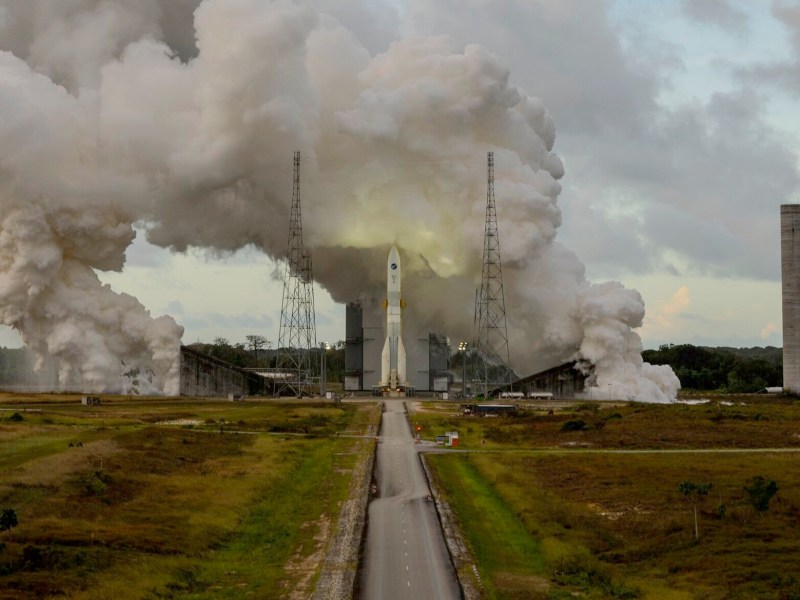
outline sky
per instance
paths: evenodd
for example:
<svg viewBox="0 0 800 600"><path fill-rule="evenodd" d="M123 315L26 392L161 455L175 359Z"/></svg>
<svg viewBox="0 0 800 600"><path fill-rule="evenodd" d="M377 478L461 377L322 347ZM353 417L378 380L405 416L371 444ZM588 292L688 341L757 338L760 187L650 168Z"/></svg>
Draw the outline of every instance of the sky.
<svg viewBox="0 0 800 600"><path fill-rule="evenodd" d="M800 111L800 2L741 0L507 0L371 1L319 0L313 4L348 28L373 57L385 52L394 41L420 35L448 35L458 47L478 43L508 67L513 83L543 102L556 126L554 151L565 165L558 202L562 216L557 240L577 254L592 282L618 281L641 294L647 310L639 333L646 349L667 343L718 346L781 346L779 205L799 201ZM225 338L234 344L255 333L277 342L284 268L251 245L239 250L169 249L148 243L142 223L121 271L96 271L113 290L134 295L154 316L169 314L184 328L183 343ZM315 291L317 340L332 343L344 339L344 308L317 284ZM19 346L20 338L6 326L0 333L0 345ZM290 171L283 192L287 205L291 195Z"/></svg>

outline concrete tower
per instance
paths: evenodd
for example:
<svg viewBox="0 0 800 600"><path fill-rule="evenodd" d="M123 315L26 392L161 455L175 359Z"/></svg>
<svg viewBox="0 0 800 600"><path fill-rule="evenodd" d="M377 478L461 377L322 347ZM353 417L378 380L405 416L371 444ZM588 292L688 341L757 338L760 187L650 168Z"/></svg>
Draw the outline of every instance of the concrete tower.
<svg viewBox="0 0 800 600"><path fill-rule="evenodd" d="M783 385L785 392L800 394L800 204L781 205L781 246L782 292L783 350Z"/></svg>

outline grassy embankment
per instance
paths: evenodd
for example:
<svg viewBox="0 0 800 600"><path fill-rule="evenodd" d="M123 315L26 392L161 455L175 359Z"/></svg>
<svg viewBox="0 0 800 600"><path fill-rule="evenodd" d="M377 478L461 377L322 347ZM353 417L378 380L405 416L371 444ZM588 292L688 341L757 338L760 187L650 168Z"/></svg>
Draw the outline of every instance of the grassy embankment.
<svg viewBox="0 0 800 600"><path fill-rule="evenodd" d="M82 407L72 398L0 399L0 429L0 508L13 508L19 519L18 527L1 534L0 569L0 598L39 598L66 595L75 598L94 598L287 596L292 590L310 594L321 564L326 544L334 532L340 503L346 498L353 464L372 451L372 442L334 437L337 431L363 432L380 417L374 405L350 405L278 403L106 399L101 407Z"/></svg>
<svg viewBox="0 0 800 600"><path fill-rule="evenodd" d="M747 448L800 447L800 403L779 399L733 398L735 404L648 406L626 403L565 407L548 415L546 409L518 418L481 419L444 414L444 407L428 406L429 412L412 415L431 436L443 430L459 430L463 446L484 452L428 456L438 484L452 506L478 565L487 598L800 598L800 538L800 453L741 451ZM758 513L750 503L743 487L758 475L776 480L780 488L766 512ZM698 505L700 539L695 541L692 505L678 491L679 482L713 483L711 491ZM567 422L582 421L587 427L579 432L562 430Z"/></svg>

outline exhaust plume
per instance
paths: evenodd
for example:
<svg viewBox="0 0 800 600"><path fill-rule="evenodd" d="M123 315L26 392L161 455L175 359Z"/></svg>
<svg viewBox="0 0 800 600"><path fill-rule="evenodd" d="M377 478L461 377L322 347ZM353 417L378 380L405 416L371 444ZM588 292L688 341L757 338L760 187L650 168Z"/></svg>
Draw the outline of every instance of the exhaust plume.
<svg viewBox="0 0 800 600"><path fill-rule="evenodd" d="M497 204L513 365L522 374L572 359L594 365L594 383L613 387L615 397L669 402L680 385L670 369L643 364L638 334L645 308L639 294L616 283L590 284L577 257L555 239L562 217L557 201L564 169L554 150L555 125L541 101L513 85L508 70L483 46L460 47L446 36L401 39L375 57L336 19L303 0L111 1L107 0L0 2L0 108L7 117L0 125L0 139L7 151L0 163L0 199L5 217L0 225L0 319L18 329L37 355L59 357L64 379L77 373L95 388L113 387L123 367L148 359L166 393L177 393L177 349L182 331L168 316L153 320L133 297L117 294L99 283L94 270L121 269L137 223L145 228L150 242L181 252L191 246L229 252L252 242L274 259L284 255L292 150L302 150L305 242L314 254L314 276L339 303L383 292L385 255L394 243L402 250L411 322L464 339L471 334L474 288L479 284L486 191L485 151L495 151Z"/></svg>

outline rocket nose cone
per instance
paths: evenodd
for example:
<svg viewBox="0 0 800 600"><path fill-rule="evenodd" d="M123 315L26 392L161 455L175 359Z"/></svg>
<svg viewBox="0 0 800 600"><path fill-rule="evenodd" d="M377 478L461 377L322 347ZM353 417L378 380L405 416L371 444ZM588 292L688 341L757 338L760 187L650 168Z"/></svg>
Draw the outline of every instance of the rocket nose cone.
<svg viewBox="0 0 800 600"><path fill-rule="evenodd" d="M399 267L400 261L399 253L396 246L393 246L390 251L387 263L390 269L392 265L396 265L395 268Z"/></svg>

